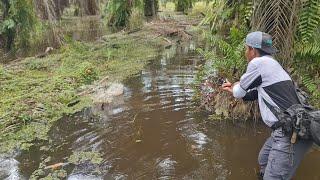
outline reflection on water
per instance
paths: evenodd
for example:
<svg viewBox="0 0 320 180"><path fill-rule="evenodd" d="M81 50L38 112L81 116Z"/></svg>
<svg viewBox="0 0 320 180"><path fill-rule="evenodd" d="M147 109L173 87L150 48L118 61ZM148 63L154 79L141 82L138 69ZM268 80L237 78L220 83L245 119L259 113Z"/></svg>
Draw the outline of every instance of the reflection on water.
<svg viewBox="0 0 320 180"><path fill-rule="evenodd" d="M100 16L87 16L85 17L75 17L65 18L60 22L59 27L60 27L63 34L70 36L73 40L90 41L88 42L94 41L98 38L104 35L110 31L104 23Z"/></svg>
<svg viewBox="0 0 320 180"><path fill-rule="evenodd" d="M125 83L125 95L116 98L114 102L103 108L97 106L86 110L71 117L65 117L54 126L50 133L51 138L48 152L34 151L29 155L24 155L21 161L31 161L20 166L22 173L27 177L37 168L41 157L51 157L51 163L64 162L74 152L90 151L99 152L103 158L103 162L99 165L84 163L68 169L68 179L222 179L256 179L258 152L268 134L265 127L259 124L248 123L212 122L206 120L206 116L194 112L198 108L192 101L193 91L190 85L193 81L196 73L195 66L199 64L200 58L193 52L187 52L196 46L192 45L176 47L165 52L161 58L153 62L138 76L128 79ZM305 160L297 175L297 179L319 179L318 173L306 168L315 169L320 166L320 159L319 152L312 152Z"/></svg>

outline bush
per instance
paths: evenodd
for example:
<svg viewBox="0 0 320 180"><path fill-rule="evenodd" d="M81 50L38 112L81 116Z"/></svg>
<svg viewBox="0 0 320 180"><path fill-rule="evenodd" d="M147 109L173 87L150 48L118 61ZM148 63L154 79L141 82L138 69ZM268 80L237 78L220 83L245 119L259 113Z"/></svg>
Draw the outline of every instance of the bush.
<svg viewBox="0 0 320 180"><path fill-rule="evenodd" d="M169 11L175 11L176 8L175 3L171 2L167 2L165 6L165 9Z"/></svg>
<svg viewBox="0 0 320 180"><path fill-rule="evenodd" d="M78 70L77 71L77 80L82 83L86 84L90 84L94 81L98 79L98 74L96 70L93 65L89 62L85 61L86 62L81 63Z"/></svg>
<svg viewBox="0 0 320 180"><path fill-rule="evenodd" d="M199 1L201 2L196 2L192 9L192 13L190 14L195 15L205 15L207 13L208 9L208 7L210 7L209 3L203 2L205 1ZM210 4L212 4L211 2Z"/></svg>
<svg viewBox="0 0 320 180"><path fill-rule="evenodd" d="M5 74L5 70L3 66L4 65L0 65L0 77L4 76Z"/></svg>
<svg viewBox="0 0 320 180"><path fill-rule="evenodd" d="M134 29L141 28L143 25L144 20L143 22L143 20L144 16L142 12L139 8L134 8L131 15L129 19L128 28L130 29Z"/></svg>

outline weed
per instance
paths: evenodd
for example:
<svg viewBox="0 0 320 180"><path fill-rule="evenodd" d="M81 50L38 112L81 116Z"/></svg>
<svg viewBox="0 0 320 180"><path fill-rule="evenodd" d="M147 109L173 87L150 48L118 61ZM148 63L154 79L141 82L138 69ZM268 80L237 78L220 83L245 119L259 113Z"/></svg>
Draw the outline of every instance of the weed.
<svg viewBox="0 0 320 180"><path fill-rule="evenodd" d="M165 5L165 10L170 11L175 11L176 7L175 3L171 2L167 2Z"/></svg>

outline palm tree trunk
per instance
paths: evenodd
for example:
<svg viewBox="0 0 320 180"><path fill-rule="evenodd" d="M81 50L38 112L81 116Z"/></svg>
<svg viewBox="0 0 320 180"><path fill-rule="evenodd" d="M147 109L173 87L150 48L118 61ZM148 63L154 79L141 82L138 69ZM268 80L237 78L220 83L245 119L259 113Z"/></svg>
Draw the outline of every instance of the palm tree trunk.
<svg viewBox="0 0 320 180"><path fill-rule="evenodd" d="M12 49L14 42L16 32L15 29L9 29L4 33L5 38L4 36L5 46L6 50L9 51ZM2 0L3 8L3 17L1 18L5 19L9 16L10 4L9 0Z"/></svg>
<svg viewBox="0 0 320 180"><path fill-rule="evenodd" d="M149 17L153 17L157 15L157 0L144 0L144 12L145 16Z"/></svg>

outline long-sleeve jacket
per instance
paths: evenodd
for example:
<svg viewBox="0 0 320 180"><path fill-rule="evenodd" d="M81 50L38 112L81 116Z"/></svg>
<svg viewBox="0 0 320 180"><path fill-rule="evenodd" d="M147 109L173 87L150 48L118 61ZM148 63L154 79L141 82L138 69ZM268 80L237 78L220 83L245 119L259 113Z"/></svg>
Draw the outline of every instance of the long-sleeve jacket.
<svg viewBox="0 0 320 180"><path fill-rule="evenodd" d="M291 105L299 103L298 97L297 97L294 84L289 75L288 74L277 61L270 56L264 56L255 58L248 63L247 69L245 74L243 74L240 80L240 83L234 86L233 91L233 95L237 98L241 98L246 101L250 101L258 99L259 105L260 110L263 121L270 127L278 120L268 107L265 101L266 101L271 105L280 109L285 110L291 106Z"/></svg>

